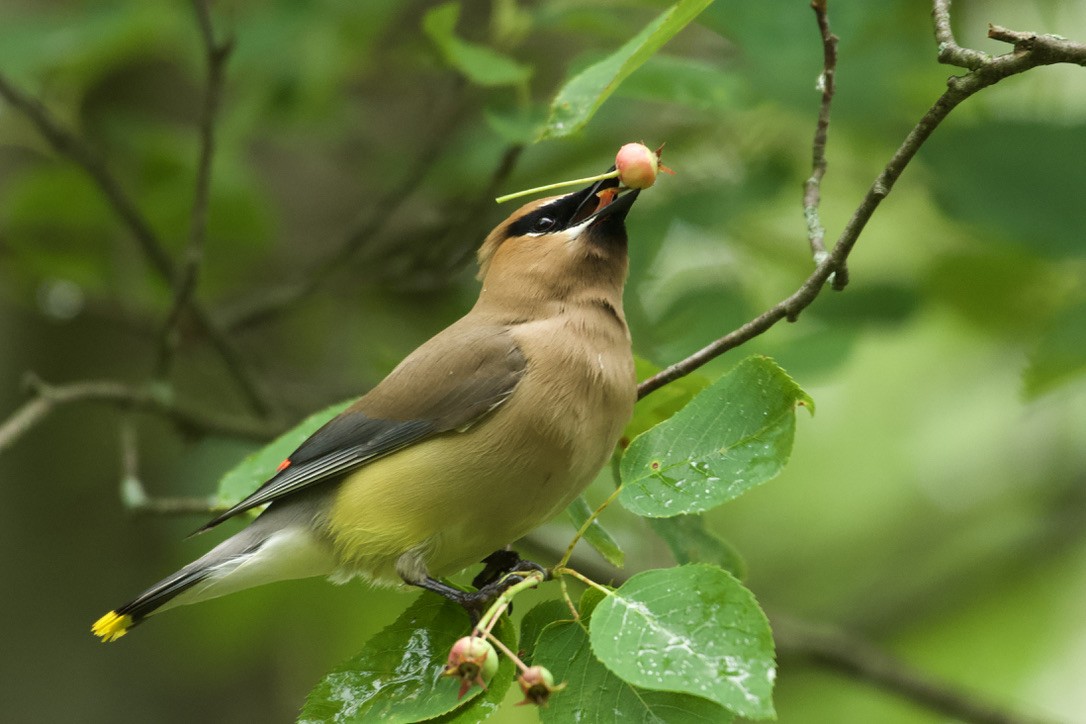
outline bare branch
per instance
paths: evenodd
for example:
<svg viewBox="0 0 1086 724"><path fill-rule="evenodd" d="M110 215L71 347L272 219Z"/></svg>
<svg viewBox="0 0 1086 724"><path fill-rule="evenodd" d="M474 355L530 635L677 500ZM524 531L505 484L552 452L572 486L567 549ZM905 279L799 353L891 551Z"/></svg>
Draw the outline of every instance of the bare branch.
<svg viewBox="0 0 1086 724"><path fill-rule="evenodd" d="M215 151L215 123L221 96L226 62L233 48L233 40L216 41L207 0L192 0L205 51L206 73L205 89L200 121L200 147L196 174L193 203L190 216L189 240L183 256L180 274L176 280L174 301L163 328L160 345L157 375L164 379L167 375L180 338L178 326L185 311L189 308L197 287L203 261L212 164Z"/></svg>
<svg viewBox="0 0 1086 724"><path fill-rule="evenodd" d="M62 127L45 107L37 100L17 89L7 78L0 74L0 96L27 117L57 153L70 159L89 176L136 239L140 248L159 277L168 283L174 282L176 270L173 262L148 222L103 162L82 139ZM216 323L201 305L194 300L191 306L193 317L223 361L251 407L265 418L271 414L272 408L259 384L221 326Z"/></svg>
<svg viewBox="0 0 1086 724"><path fill-rule="evenodd" d="M264 422L238 418L175 403L148 390L112 381L87 381L56 386L50 385L32 375L27 377L27 386L34 396L0 424L0 454L39 423L55 409L72 403L87 402L105 403L118 408L156 414L169 420L185 430L264 441L280 431Z"/></svg>
<svg viewBox="0 0 1086 724"><path fill-rule="evenodd" d="M991 61L991 57L986 53L973 49L963 48L957 44L952 30L949 9L950 11L951 0L934 0L932 13L935 36L938 44L938 61L943 64L951 65L971 70L977 70Z"/></svg>
<svg viewBox="0 0 1086 724"><path fill-rule="evenodd" d="M989 31L991 37L1016 44L1013 52L989 58L984 64L966 75L948 78L946 90L912 129L869 189L838 238L831 252L796 292L753 319L686 358L668 367L641 383L638 392L641 398L664 385L689 373L722 354L760 335L783 319L792 321L817 298L830 275L847 259L872 215L920 148L954 108L974 94L1006 78L1042 65L1061 63L1086 65L1086 45L1054 36L1012 31L992 25ZM937 37L942 31L940 11L948 6L945 0L934 0Z"/></svg>
<svg viewBox="0 0 1086 724"><path fill-rule="evenodd" d="M1016 55L1023 56L1029 67L1061 63L1068 63L1086 66L1086 44L1073 41L1054 35L1015 31L996 25L989 24L988 37L995 40L1014 44Z"/></svg>
<svg viewBox="0 0 1086 724"><path fill-rule="evenodd" d="M771 621L779 657L803 660L819 668L834 670L851 679L864 682L955 720L977 724L1039 724L1044 720L1007 711L968 692L911 667L880 649L856 637L843 632L780 616L772 616Z"/></svg>
<svg viewBox="0 0 1086 724"><path fill-rule="evenodd" d="M822 262L828 254L824 244L825 231L819 213L821 183L827 169L826 150L832 103L836 87L835 80L838 38L830 30L827 13L827 0L812 0L811 6L815 13L823 45L823 70L819 78L819 86L822 96L812 147L812 173L804 185L803 207L811 250L816 265ZM848 283L847 267L843 262L841 267L831 275L831 283L835 289L843 289Z"/></svg>

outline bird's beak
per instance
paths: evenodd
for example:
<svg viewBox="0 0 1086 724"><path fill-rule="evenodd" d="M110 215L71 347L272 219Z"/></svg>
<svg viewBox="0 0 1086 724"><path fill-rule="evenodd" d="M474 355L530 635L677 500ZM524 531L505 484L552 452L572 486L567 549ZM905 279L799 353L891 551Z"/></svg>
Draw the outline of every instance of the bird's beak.
<svg viewBox="0 0 1086 724"><path fill-rule="evenodd" d="M615 178L609 178L594 183L582 190L569 195L577 199L577 205L568 227L585 225L589 227L594 227L604 222L621 225L640 192L639 189L620 189L619 181ZM610 170L615 170L613 165Z"/></svg>

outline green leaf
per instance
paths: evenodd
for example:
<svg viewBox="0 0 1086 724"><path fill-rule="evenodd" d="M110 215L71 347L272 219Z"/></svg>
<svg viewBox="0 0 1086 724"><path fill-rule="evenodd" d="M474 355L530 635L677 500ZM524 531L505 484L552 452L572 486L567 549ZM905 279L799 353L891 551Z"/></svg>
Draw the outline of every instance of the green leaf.
<svg viewBox="0 0 1086 724"><path fill-rule="evenodd" d="M608 562L617 567L622 567L624 562L624 553L618 544L606 529L602 526L597 517L583 533L583 539L602 555ZM589 518L593 511L583 496L578 496L567 508L567 512L575 529L579 530Z"/></svg>
<svg viewBox="0 0 1086 724"><path fill-rule="evenodd" d="M691 563L707 563L716 565L726 570L740 580L746 578L746 565L740 554L732 545L709 530L703 515L682 515L666 518L648 518L649 525L667 544L676 562L681 565Z"/></svg>
<svg viewBox="0 0 1086 724"><path fill-rule="evenodd" d="M572 621L574 617L565 601L561 599L553 599L539 603L528 611L521 620L520 633L521 646L527 654L522 658L528 666L533 664L535 648L541 633L550 624L561 621Z"/></svg>
<svg viewBox="0 0 1086 724"><path fill-rule="evenodd" d="M790 457L795 429L794 406L803 404L813 411L813 400L778 366L769 358L754 356L743 361L668 420L636 438L627 449L619 468L624 487L618 499L632 512L649 517L668 517L711 509L776 476Z"/></svg>
<svg viewBox="0 0 1086 724"><path fill-rule="evenodd" d="M498 672L490 682L485 693L476 686L464 695L471 701L458 700L459 681L441 674L449 652L456 640L467 634L469 627L462 608L437 596L424 593L394 622L370 639L358 654L326 675L310 693L298 722L413 722L441 717L438 721L465 723L482 721L498 707L514 677L514 666L508 658L502 656ZM514 651L517 647L514 629L505 617L497 631L499 638Z"/></svg>
<svg viewBox="0 0 1086 724"><path fill-rule="evenodd" d="M686 693L710 699L742 716L757 719L774 717L771 696L776 673L773 638L767 620L751 592L729 573L710 565L697 564L674 568L648 571L634 576L597 607L590 623L590 638L595 655L613 672L627 682L647 689Z"/></svg>
<svg viewBox="0 0 1086 724"><path fill-rule="evenodd" d="M688 722L704 722L721 723L729 721L728 713L713 702L690 695L641 689L618 678L593 655L588 632L578 622L559 622L548 626L540 636L534 660L536 664L546 666L553 674L556 682L568 684L565 689L552 695L546 707L538 710L543 723L590 722L594 724L625 724L629 722L666 722L673 724Z"/></svg>
<svg viewBox="0 0 1086 724"><path fill-rule="evenodd" d="M633 416L624 431L623 436L626 445L639 435L672 416L681 409L695 396L711 384L709 379L697 373L693 373L682 377L659 388L637 403ZM635 356L635 368L637 379L643 381L658 373L662 368L643 358Z"/></svg>
<svg viewBox="0 0 1086 724"><path fill-rule="evenodd" d="M424 17L422 25L424 31L437 47L446 63L460 72L475 84L488 87L518 85L525 83L532 75L532 68L522 64L490 48L465 41L455 36L455 28L459 17L460 7L459 2L448 2L431 9Z"/></svg>
<svg viewBox="0 0 1086 724"><path fill-rule="evenodd" d="M567 136L583 128L605 101L625 79L661 48L669 40L695 18L713 0L682 0L664 12L615 52L587 68L567 82L554 98L549 119L539 138L543 139Z"/></svg>
<svg viewBox="0 0 1086 724"><path fill-rule="evenodd" d="M582 623L586 623L590 619L592 614L599 603L607 597L607 594L595 587L588 587L582 594L578 604L578 610L581 616Z"/></svg>
<svg viewBox="0 0 1086 724"><path fill-rule="evenodd" d="M218 503L225 506L233 505L250 494L275 474L280 463L284 460L306 439L324 424L348 407L355 400L349 400L331 406L309 416L299 424L264 447L248 456L240 463L225 474L220 480L217 493Z"/></svg>

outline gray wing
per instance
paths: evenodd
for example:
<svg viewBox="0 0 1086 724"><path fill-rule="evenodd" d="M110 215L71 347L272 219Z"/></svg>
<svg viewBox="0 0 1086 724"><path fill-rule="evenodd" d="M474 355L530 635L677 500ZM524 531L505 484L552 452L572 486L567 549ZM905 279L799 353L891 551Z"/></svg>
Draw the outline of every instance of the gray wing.
<svg viewBox="0 0 1086 724"><path fill-rule="evenodd" d="M474 325L464 318L427 342L409 356L367 395L315 432L285 460L279 472L248 497L207 523L198 532L205 531L240 513L341 476L379 458L440 433L467 427L509 399L526 370L526 360L505 327Z"/></svg>

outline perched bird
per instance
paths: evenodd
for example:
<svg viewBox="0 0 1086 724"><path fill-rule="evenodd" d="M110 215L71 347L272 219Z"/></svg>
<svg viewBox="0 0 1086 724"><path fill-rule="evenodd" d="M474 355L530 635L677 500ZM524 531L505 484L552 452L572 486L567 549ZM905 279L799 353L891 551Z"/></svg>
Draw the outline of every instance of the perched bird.
<svg viewBox="0 0 1086 724"><path fill-rule="evenodd" d="M477 252L483 289L470 312L411 353L377 386L301 444L262 487L200 529L205 531L246 510L270 504L251 524L198 559L97 620L91 631L105 641L114 641L151 614L277 580L324 575L339 583L358 575L376 582L407 583L437 592L470 608L495 595L494 581L477 593L465 593L438 580L503 548L565 508L586 487L610 457L636 400L636 381L622 298L628 265L625 218L639 192L622 188L613 177L567 195L527 203L494 229ZM516 565L498 553L486 560L512 570Z"/></svg>

